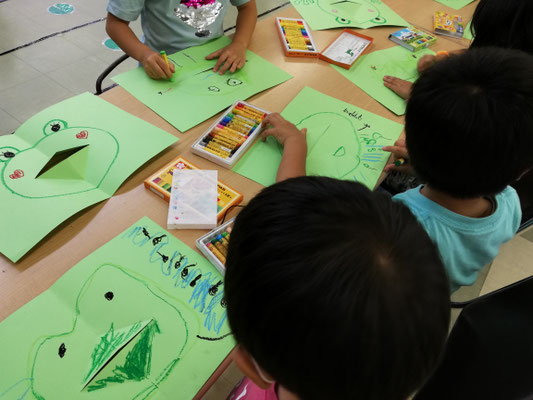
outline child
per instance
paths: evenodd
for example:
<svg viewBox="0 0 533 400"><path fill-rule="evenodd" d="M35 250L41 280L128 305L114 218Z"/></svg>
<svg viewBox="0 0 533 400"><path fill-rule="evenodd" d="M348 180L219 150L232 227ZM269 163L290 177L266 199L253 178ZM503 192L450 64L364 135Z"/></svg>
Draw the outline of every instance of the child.
<svg viewBox="0 0 533 400"><path fill-rule="evenodd" d="M486 47L471 50L461 55L452 56L424 71L413 87L406 111L406 146L402 155L409 158L409 163L425 185L395 196L396 200L405 203L417 217L438 247L449 277L452 291L463 285L471 285L476 281L478 271L495 258L501 245L513 237L519 226L521 215L520 204L516 191L508 185L533 168L533 57L521 51ZM402 148L383 148L396 152Z"/></svg>
<svg viewBox="0 0 533 400"><path fill-rule="evenodd" d="M533 168L533 56L519 51L493 48L480 48L450 57L424 72L414 86L406 111L406 147L394 146L382 148L410 160L409 164L425 184L394 197L406 204L420 220L438 247L449 277L452 292L463 286L475 283L478 271L495 258L501 245L512 238L518 229L521 216L520 203L515 190L509 185ZM271 115L265 120L274 127L263 132L264 137L272 135L285 144L283 157L278 172L278 179L305 174L305 160L294 166L294 155L306 151L304 133L278 115Z"/></svg>
<svg viewBox="0 0 533 400"><path fill-rule="evenodd" d="M450 310L447 280L439 256L427 235L407 208L384 195L372 192L357 183L322 177L302 177L284 181L263 189L238 215L231 235L226 266L225 293L229 323L238 344L234 361L247 377L233 392L227 400L366 399L405 400L426 381L438 361L447 336Z"/></svg>
<svg viewBox="0 0 533 400"><path fill-rule="evenodd" d="M165 50L169 55L185 48L204 43L209 40L223 35L222 24L226 10L230 3L238 8L236 31L231 44L207 56L206 59L219 58L212 71L223 74L227 71L234 72L246 65L245 53L255 27L257 19L257 12L255 0L198 0L180 1L158 0L108 0L106 30L109 35L124 52L141 63L149 76L154 79L170 79L175 70L173 63L168 64L161 58L160 51ZM200 12L203 6L213 8L209 15L217 17L207 28L200 32L187 24L175 15L174 7L189 5L190 10ZM140 14L144 35L144 43L139 40L129 26L129 22L136 20ZM216 11L221 5L222 6L217 16Z"/></svg>
<svg viewBox="0 0 533 400"><path fill-rule="evenodd" d="M493 46L517 49L533 54L533 25L531 21L533 17L533 0L514 0L510 1L492 0L480 0L472 18L471 31L474 38L470 48ZM384 76L384 85L406 100L411 90L412 83L392 76ZM446 58L446 51L434 56L426 55L421 58L418 64L418 70L421 72L435 63ZM461 53L465 50L459 50L454 53Z"/></svg>

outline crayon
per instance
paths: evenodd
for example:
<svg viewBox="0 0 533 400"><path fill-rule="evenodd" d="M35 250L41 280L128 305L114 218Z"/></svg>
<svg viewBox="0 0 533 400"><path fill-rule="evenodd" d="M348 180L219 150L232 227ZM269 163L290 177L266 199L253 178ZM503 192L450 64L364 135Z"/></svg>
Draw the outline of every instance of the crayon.
<svg viewBox="0 0 533 400"><path fill-rule="evenodd" d="M235 151L242 145L238 144L232 143L216 138L211 137L207 137L201 140L203 142L205 146L210 143L213 143L218 146L221 146L232 149L232 151Z"/></svg>
<svg viewBox="0 0 533 400"><path fill-rule="evenodd" d="M222 234L218 234L216 238L227 248L229 245L229 243L225 236ZM225 233L228 235L230 235L226 233L227 232L223 232Z"/></svg>
<svg viewBox="0 0 533 400"><path fill-rule="evenodd" d="M248 118L261 121L264 117L262 114L256 113L246 108L236 106L231 112L243 115L242 114Z"/></svg>
<svg viewBox="0 0 533 400"><path fill-rule="evenodd" d="M403 158L398 158L394 163L395 166L398 167L399 167L405 163L407 161Z"/></svg>
<svg viewBox="0 0 533 400"><path fill-rule="evenodd" d="M244 144L244 140L239 141L228 136L223 135L219 134L219 135L214 134L210 134L208 135L201 140L205 142L212 140L213 140L225 143L228 146L238 146L242 145L243 142Z"/></svg>
<svg viewBox="0 0 533 400"><path fill-rule="evenodd" d="M266 117L267 115L267 113L260 111L252 107L247 106L241 103L240 103L235 107L240 108L241 108L247 112L258 116L262 119Z"/></svg>
<svg viewBox="0 0 533 400"><path fill-rule="evenodd" d="M243 139L245 140L249 137L246 135L233 133L232 131L218 128L215 128L209 133L215 135L220 135L230 137L237 141Z"/></svg>
<svg viewBox="0 0 533 400"><path fill-rule="evenodd" d="M227 255L227 250L222 244L222 243L215 238L216 239L212 239L211 242L221 253L225 258Z"/></svg>
<svg viewBox="0 0 533 400"><path fill-rule="evenodd" d="M260 123L262 122L262 119L258 117L240 110L241 109L234 108L232 111L233 113L252 120L255 122Z"/></svg>
<svg viewBox="0 0 533 400"><path fill-rule="evenodd" d="M249 132L248 131L238 127L230 127L226 125L219 123L218 125L217 123L217 128L224 130L228 130L233 131L233 132L238 134L245 135Z"/></svg>
<svg viewBox="0 0 533 400"><path fill-rule="evenodd" d="M229 157L230 153L229 151L223 151L221 148L214 145L205 145L203 146L200 144L203 149L204 150L213 154L221 158L225 159Z"/></svg>
<svg viewBox="0 0 533 400"><path fill-rule="evenodd" d="M211 253L215 255L218 260L223 264L225 264L226 260L225 256L213 245L211 243L207 243L207 247Z"/></svg>
<svg viewBox="0 0 533 400"><path fill-rule="evenodd" d="M162 58L169 68L170 68L170 64L166 54L166 51L162 50L160 53ZM174 76L171 76L169 79L169 81L174 82Z"/></svg>
<svg viewBox="0 0 533 400"><path fill-rule="evenodd" d="M249 136L245 135L236 134L228 130L217 128L216 128L211 131L207 134L214 137L216 136L220 136L232 141L240 143L243 143L248 137Z"/></svg>
<svg viewBox="0 0 533 400"><path fill-rule="evenodd" d="M246 123L241 120L235 119L237 118L226 117L219 123L226 126L234 126L247 131L248 132L252 131L256 128L257 124Z"/></svg>

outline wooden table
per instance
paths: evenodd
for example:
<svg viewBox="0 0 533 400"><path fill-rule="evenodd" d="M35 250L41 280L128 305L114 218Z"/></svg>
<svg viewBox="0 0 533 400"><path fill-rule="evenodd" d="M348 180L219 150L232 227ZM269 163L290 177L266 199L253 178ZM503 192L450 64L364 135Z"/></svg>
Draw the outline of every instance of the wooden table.
<svg viewBox="0 0 533 400"><path fill-rule="evenodd" d="M229 170L220 167L190 152L190 146L213 122L215 117L182 134L122 88L117 87L99 96L130 113L178 137L179 141L148 162L129 177L111 198L81 211L57 227L15 265L0 254L0 321L48 288L70 268L131 225L143 216L147 216L160 225L165 226L167 213L167 203L143 187L143 180L178 156L183 156L201 168L218 170L220 180L244 194L244 205L260 190L262 186ZM285 57L275 27L275 16L301 17L292 7L280 11L258 23L249 49L291 74L294 78L274 88L254 96L247 101L267 110L279 112L307 85L323 93L403 124L403 118L395 115L331 68L329 64L318 60ZM430 26L426 21L435 9L452 11L438 3L427 0L389 0L388 4L407 20L420 26ZM388 34L398 29L394 27L379 27L360 31L374 38L371 51L388 48L394 45L388 38ZM311 32L318 48L323 49L339 34L339 29ZM170 231L194 250L195 240L206 232L198 230ZM433 51L465 48L465 43L440 37L433 47ZM468 21L473 9L473 5L460 11Z"/></svg>

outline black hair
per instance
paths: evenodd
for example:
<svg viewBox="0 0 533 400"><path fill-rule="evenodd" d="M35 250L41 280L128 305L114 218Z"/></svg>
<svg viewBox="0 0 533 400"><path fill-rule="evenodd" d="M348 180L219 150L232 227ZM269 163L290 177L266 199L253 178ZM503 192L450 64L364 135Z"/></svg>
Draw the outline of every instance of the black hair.
<svg viewBox="0 0 533 400"><path fill-rule="evenodd" d="M517 49L533 54L533 0L481 0L476 8L472 19L471 32L474 38L471 46L472 48L492 46Z"/></svg>
<svg viewBox="0 0 533 400"><path fill-rule="evenodd" d="M451 56L423 72L420 78L414 83L406 111L406 143L412 165L420 178L434 188L458 198L470 198L497 194L533 166L533 56L517 50L487 47L470 50L460 55Z"/></svg>
<svg viewBox="0 0 533 400"><path fill-rule="evenodd" d="M226 266L225 291L229 323L236 339L276 381L304 400L327 399L403 400L421 385L434 368L445 342L449 321L449 285L435 246L407 208L384 195L373 193L361 184L322 177L301 177L287 180L262 190L238 215L231 236Z"/></svg>

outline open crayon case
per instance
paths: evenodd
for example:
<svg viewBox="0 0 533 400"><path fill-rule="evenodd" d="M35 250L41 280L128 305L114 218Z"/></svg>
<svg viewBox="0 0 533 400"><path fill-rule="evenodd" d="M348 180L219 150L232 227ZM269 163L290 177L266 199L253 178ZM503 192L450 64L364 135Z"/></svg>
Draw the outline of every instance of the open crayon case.
<svg viewBox="0 0 533 400"><path fill-rule="evenodd" d="M192 146L191 152L226 168L231 168L253 142L264 127L262 121L270 113L243 101L237 101L230 107L226 111Z"/></svg>
<svg viewBox="0 0 533 400"><path fill-rule="evenodd" d="M233 218L196 240L196 246L209 261L223 274L225 274L225 261L227 253L227 247L231 231L235 218Z"/></svg>

